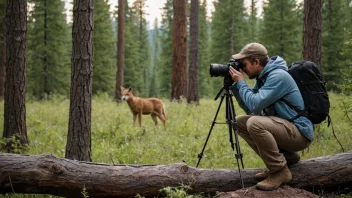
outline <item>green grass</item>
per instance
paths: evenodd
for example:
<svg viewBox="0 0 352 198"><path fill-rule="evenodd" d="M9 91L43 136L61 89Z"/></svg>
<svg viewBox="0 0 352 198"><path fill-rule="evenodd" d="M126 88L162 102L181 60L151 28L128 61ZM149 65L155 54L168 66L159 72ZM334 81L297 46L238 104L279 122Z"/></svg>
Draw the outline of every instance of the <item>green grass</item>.
<svg viewBox="0 0 352 198"><path fill-rule="evenodd" d="M116 103L106 95L93 98L92 107L92 137L92 158L94 162L100 162L118 164L170 164L185 161L191 166L196 166L198 159L197 155L201 152L220 101L211 99L202 99L199 106L190 105L185 102L179 103L174 103L164 99L166 106L167 122L165 129L159 121L159 126L155 127L150 116L143 116L142 127L133 126L132 115L126 103ZM42 101L27 102L26 107L27 131L30 142L29 149L25 154L38 154L51 153L59 157L64 157L68 130L69 100L61 97L57 97ZM227 125L223 124L216 124L213 129L200 164L200 168L238 168L234 156L235 152L230 147ZM315 134L315 140L305 152L301 153L302 159L308 159L343 152L333 135L331 127L327 128L327 123L322 123ZM335 132L346 152L352 150L352 145L350 141L351 123L345 117L340 105L343 98L339 95L330 93L331 105L331 115ZM255 168L264 167L263 163L240 137L240 144L245 168ZM225 103L224 101L216 121L225 121ZM236 115L244 114L235 101ZM3 131L3 115L0 119L0 130ZM0 195L0 197L15 197L21 195ZM0 111L3 112L3 102L0 102ZM31 197L36 195L27 195Z"/></svg>

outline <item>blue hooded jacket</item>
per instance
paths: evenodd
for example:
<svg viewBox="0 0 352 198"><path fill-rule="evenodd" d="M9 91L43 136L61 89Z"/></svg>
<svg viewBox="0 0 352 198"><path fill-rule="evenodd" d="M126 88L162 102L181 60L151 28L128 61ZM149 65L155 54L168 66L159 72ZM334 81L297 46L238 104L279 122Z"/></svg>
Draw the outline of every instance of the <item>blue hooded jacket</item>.
<svg viewBox="0 0 352 198"><path fill-rule="evenodd" d="M275 112L274 116L289 120L298 115L299 114L285 103L287 102L296 107L303 110L304 108L304 101L297 85L294 80L288 72L288 68L284 59L278 56L273 56L269 61L260 74L256 79L257 80L253 88L251 90L244 80L239 81L232 86L231 89L240 107L249 115L260 115L263 110L271 105L273 105ZM301 116L293 121L295 125L304 136L312 142L314 138L314 126L308 118ZM262 81L263 85L259 88L258 82Z"/></svg>

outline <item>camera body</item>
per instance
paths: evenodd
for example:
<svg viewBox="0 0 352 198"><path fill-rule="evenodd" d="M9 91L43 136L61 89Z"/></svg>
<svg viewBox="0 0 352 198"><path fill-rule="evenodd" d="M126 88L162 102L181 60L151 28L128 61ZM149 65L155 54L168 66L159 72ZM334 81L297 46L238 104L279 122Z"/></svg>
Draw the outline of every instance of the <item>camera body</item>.
<svg viewBox="0 0 352 198"><path fill-rule="evenodd" d="M222 64L218 64L216 63L210 64L210 68L209 72L211 77L220 77L218 76L224 77L229 76L229 68L230 66L237 70L238 71L241 69L243 69L243 64L241 61L237 60L231 59L228 63L224 65Z"/></svg>

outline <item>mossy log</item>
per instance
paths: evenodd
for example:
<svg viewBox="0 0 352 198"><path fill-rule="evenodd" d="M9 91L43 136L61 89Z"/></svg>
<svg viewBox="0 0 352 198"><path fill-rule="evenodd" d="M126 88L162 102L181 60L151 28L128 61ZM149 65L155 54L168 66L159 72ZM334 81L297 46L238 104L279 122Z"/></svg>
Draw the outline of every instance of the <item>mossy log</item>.
<svg viewBox="0 0 352 198"><path fill-rule="evenodd" d="M137 194L144 196L158 196L160 189L168 186L173 187L177 187L183 184L191 187L190 193L201 193L215 195L216 192L227 192L239 190L243 190L238 169L208 169L191 167L185 163L178 163L167 165L117 165L100 163L84 162L57 157L51 154L41 155L22 155L16 154L0 153L0 193L25 193L48 194L70 197L80 197L84 187L90 197L133 197ZM343 153L316 158L301 161L290 168L293 175L293 179L288 185L293 188L302 189L318 194L319 191L326 193L331 192L337 192L348 193L352 191L352 151ZM258 182L252 176L262 169L242 169L241 174L245 187L249 189Z"/></svg>

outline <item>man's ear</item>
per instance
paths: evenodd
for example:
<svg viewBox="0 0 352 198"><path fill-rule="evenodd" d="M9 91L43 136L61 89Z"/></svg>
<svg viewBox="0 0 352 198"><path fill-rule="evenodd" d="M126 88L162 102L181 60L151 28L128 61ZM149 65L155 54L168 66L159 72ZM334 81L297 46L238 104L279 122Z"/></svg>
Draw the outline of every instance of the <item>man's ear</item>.
<svg viewBox="0 0 352 198"><path fill-rule="evenodd" d="M259 65L260 65L260 60L258 59L254 59L254 64Z"/></svg>

